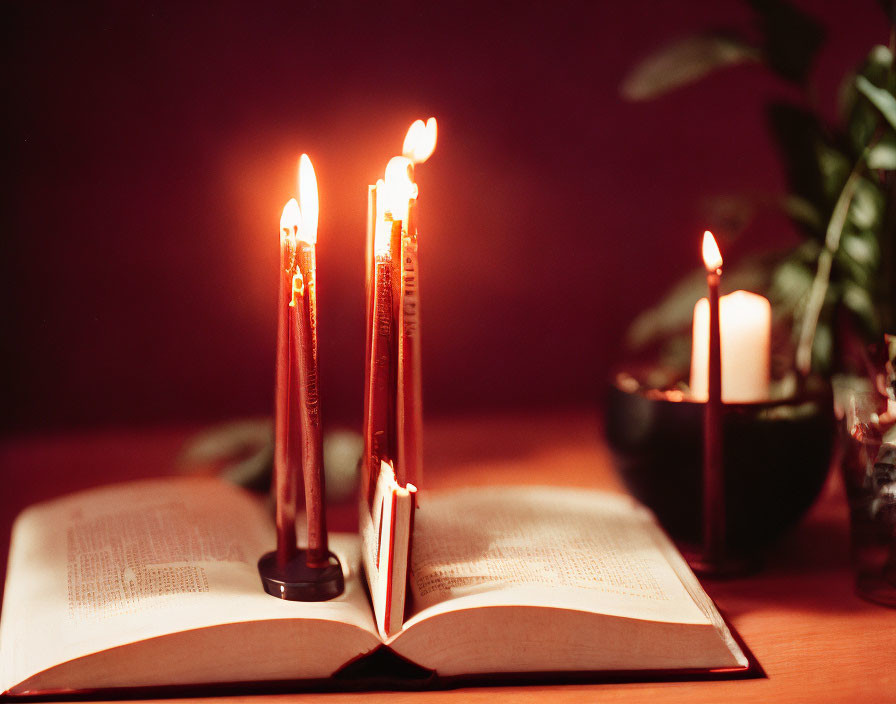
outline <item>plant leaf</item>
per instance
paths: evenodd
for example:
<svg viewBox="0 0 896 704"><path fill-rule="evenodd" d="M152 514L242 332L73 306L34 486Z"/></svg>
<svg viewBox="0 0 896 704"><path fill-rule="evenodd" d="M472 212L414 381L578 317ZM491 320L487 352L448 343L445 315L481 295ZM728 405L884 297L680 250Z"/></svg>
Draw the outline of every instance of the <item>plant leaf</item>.
<svg viewBox="0 0 896 704"><path fill-rule="evenodd" d="M822 218L819 212L812 204L805 199L794 195L788 195L779 198L779 207L786 215L796 222L809 227L822 233L825 223L822 222Z"/></svg>
<svg viewBox="0 0 896 704"><path fill-rule="evenodd" d="M805 83L817 52L824 40L825 34L823 27L816 19L795 6L782 0L750 0L749 3L757 15L764 42L763 48L766 59L773 70L785 79L801 85Z"/></svg>
<svg viewBox="0 0 896 704"><path fill-rule="evenodd" d="M879 88L871 83L865 76L857 76L856 81L856 88L861 93L877 108L893 129L896 129L896 97L885 89Z"/></svg>
<svg viewBox="0 0 896 704"><path fill-rule="evenodd" d="M870 270L876 269L879 263L880 251L876 237L871 232L863 231L849 231L843 233L840 246L847 255L858 264Z"/></svg>
<svg viewBox="0 0 896 704"><path fill-rule="evenodd" d="M822 142L817 142L816 147L817 168L821 176L823 189L826 201L830 204L838 197L851 171L852 165L847 157L841 151Z"/></svg>
<svg viewBox="0 0 896 704"><path fill-rule="evenodd" d="M812 360L812 368L824 373L831 368L833 361L833 334L829 325L824 322L819 322L816 328L813 343L811 354Z"/></svg>
<svg viewBox="0 0 896 704"><path fill-rule="evenodd" d="M823 140L823 131L818 117L806 109L788 102L773 101L766 108L766 117L769 129L774 139L785 168L789 192L808 203L825 219L830 211L830 203L825 191L817 160L817 145ZM817 238L823 237L823 228L802 226L807 234Z"/></svg>
<svg viewBox="0 0 896 704"><path fill-rule="evenodd" d="M807 262L797 257L789 257L776 268L769 291L769 297L777 314L795 311L805 298L810 288L814 277L814 273Z"/></svg>
<svg viewBox="0 0 896 704"><path fill-rule="evenodd" d="M867 287L871 285L873 281L873 270L866 263L855 258L845 249L841 247L834 256L834 261L836 265L836 273L835 278L841 281L850 281L855 284L862 287ZM860 257L867 257L868 253L864 251L858 251Z"/></svg>
<svg viewBox="0 0 896 704"><path fill-rule="evenodd" d="M856 315L863 325L868 333L875 333L878 329L878 317L876 309L870 294L866 288L857 285L851 282L845 282L842 294L843 304Z"/></svg>
<svg viewBox="0 0 896 704"><path fill-rule="evenodd" d="M874 228L880 223L885 205L883 196L873 183L866 178L860 178L856 184L856 188L849 212L849 221L860 230L870 230Z"/></svg>
<svg viewBox="0 0 896 704"><path fill-rule="evenodd" d="M893 57L888 47L877 45L871 50L860 68L845 79L841 87L838 98L838 113L847 127L847 132L856 156L862 152L871 140L880 120L879 114L875 107L859 93L856 87L857 75L865 76L874 86L887 87Z"/></svg>
<svg viewBox="0 0 896 704"><path fill-rule="evenodd" d="M888 135L876 145L870 149L867 160L868 167L871 169L886 170L892 170L896 169L896 139Z"/></svg>
<svg viewBox="0 0 896 704"><path fill-rule="evenodd" d="M623 80L620 89L622 95L626 100L637 101L653 99L673 90L697 81L717 69L741 63L760 61L761 56L757 48L730 36L713 34L692 36L679 40L650 55L634 67Z"/></svg>

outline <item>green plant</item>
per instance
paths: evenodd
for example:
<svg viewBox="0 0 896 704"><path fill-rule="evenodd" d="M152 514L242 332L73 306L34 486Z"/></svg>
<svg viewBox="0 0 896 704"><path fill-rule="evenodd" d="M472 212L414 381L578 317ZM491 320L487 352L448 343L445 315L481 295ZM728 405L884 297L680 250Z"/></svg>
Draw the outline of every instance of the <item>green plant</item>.
<svg viewBox="0 0 896 704"><path fill-rule="evenodd" d="M820 24L810 15L782 0L749 0L757 27L753 37L733 31L706 33L681 39L646 58L623 80L622 95L631 100L648 100L731 65L752 64L764 67L782 80L799 87L801 99L767 104L768 125L778 146L787 177L789 193L780 197L766 197L757 205L756 198L730 197L713 205L745 218L759 206L781 207L804 235L803 243L789 251L753 258L725 276L729 284L765 291L773 304L776 330L774 337L778 372L795 369L805 377L811 370L828 376L842 366L842 350L853 339L879 341L883 332L896 330L896 72L893 67L896 44L894 3L883 3L890 21L889 44L873 46L863 64L842 82L837 123L828 125L819 112L810 69L825 36ZM627 337L633 351L661 343L671 366L686 364L683 337L694 301L702 294L702 277L699 273L677 286L660 305L636 318Z"/></svg>

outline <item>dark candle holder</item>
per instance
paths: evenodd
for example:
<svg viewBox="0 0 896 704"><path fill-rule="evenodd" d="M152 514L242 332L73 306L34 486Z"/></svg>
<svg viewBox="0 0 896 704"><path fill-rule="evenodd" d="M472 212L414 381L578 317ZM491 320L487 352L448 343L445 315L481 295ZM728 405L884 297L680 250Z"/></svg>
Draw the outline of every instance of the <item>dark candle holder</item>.
<svg viewBox="0 0 896 704"><path fill-rule="evenodd" d="M329 563L321 567L312 567L308 565L308 555L306 549L297 549L295 556L284 564L280 564L276 550L267 553L258 561L258 568L264 589L268 594L285 600L298 601L325 601L339 596L344 590L344 580L341 565L335 555L329 552Z"/></svg>
<svg viewBox="0 0 896 704"><path fill-rule="evenodd" d="M608 392L607 436L614 453L619 474L631 492L653 511L697 571L716 576L743 574L759 568L765 550L795 525L816 499L829 472L834 438L833 404L829 388L819 383L792 397L754 403L725 403L723 409L724 538L722 555L706 562L703 541L703 444L704 403L686 400L682 393L646 388L633 374L620 374Z"/></svg>

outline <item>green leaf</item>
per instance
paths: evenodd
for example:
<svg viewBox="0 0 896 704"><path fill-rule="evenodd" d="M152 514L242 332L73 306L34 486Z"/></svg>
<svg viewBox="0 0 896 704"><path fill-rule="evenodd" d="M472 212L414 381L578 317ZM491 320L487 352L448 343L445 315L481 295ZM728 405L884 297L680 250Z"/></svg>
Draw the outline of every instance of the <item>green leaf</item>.
<svg viewBox="0 0 896 704"><path fill-rule="evenodd" d="M823 233L824 224L821 215L815 207L809 202L803 198L793 195L789 195L781 198L779 202L779 206L786 215L795 221Z"/></svg>
<svg viewBox="0 0 896 704"><path fill-rule="evenodd" d="M636 351L657 343L664 337L668 336L686 327L693 313L693 306L700 297L705 295L706 281L704 272L695 271L676 285L663 299L660 304L641 313L633 321L626 334L626 343L630 349Z"/></svg>
<svg viewBox="0 0 896 704"><path fill-rule="evenodd" d="M766 118L785 168L789 192L804 201L826 218L831 206L831 198L826 192L818 165L817 147L823 140L824 131L817 115L802 107L789 102L773 101L766 107ZM817 237L821 234L818 227L804 227L806 233Z"/></svg>
<svg viewBox="0 0 896 704"><path fill-rule="evenodd" d="M772 281L769 291L769 297L777 313L794 312L808 293L814 277L814 272L807 263L796 258L787 258L773 273Z"/></svg>
<svg viewBox="0 0 896 704"><path fill-rule="evenodd" d="M860 155L872 140L880 120L878 111L866 100L857 101L850 115L846 128L854 156Z"/></svg>
<svg viewBox="0 0 896 704"><path fill-rule="evenodd" d="M874 228L880 223L885 205L883 197L877 187L866 178L860 178L857 183L855 193L849 211L849 219L859 230L869 230Z"/></svg>
<svg viewBox="0 0 896 704"><path fill-rule="evenodd" d="M815 331L812 350L812 368L823 372L831 368L833 360L833 348L834 344L833 334L829 325L825 323L820 322Z"/></svg>
<svg viewBox="0 0 896 704"><path fill-rule="evenodd" d="M763 45L764 53L768 62L774 71L787 80L801 85L805 83L817 52L824 40L824 29L816 19L795 6L782 0L750 0L750 5L756 13L761 32L764 39Z"/></svg>
<svg viewBox="0 0 896 704"><path fill-rule="evenodd" d="M840 194L852 168L850 160L841 151L822 142L817 142L816 149L817 166L822 180L822 187L827 202L832 203Z"/></svg>
<svg viewBox="0 0 896 704"><path fill-rule="evenodd" d="M856 87L856 77L861 74L877 87L885 88L892 77L890 69L894 58L888 47L878 45L873 48L857 72L851 74L843 81L838 98L838 112L844 123L854 151L854 156L858 156L871 141L880 120L879 114L875 107L859 93Z"/></svg>
<svg viewBox="0 0 896 704"><path fill-rule="evenodd" d="M843 233L840 245L844 252L855 262L869 270L876 270L880 257L880 249L876 238L871 232L863 231L851 231Z"/></svg>
<svg viewBox="0 0 896 704"><path fill-rule="evenodd" d="M871 83L865 76L858 76L856 79L856 88L862 94L878 109L893 129L896 129L896 97L885 89L879 88Z"/></svg>
<svg viewBox="0 0 896 704"><path fill-rule="evenodd" d="M871 50L866 60L865 67L861 73L870 79L877 85L883 85L893 64L893 54L890 48L884 45L875 45Z"/></svg>
<svg viewBox="0 0 896 704"><path fill-rule="evenodd" d="M837 272L836 278L842 281L850 281L859 286L864 287L868 287L872 285L874 278L874 267L869 267L865 262L857 260L846 249L841 246L834 256L834 260ZM845 235L842 240L849 240L851 236ZM864 256L863 252L860 256Z"/></svg>
<svg viewBox="0 0 896 704"><path fill-rule="evenodd" d="M634 102L652 99L678 88L695 82L719 68L747 62L756 62L760 60L760 53L756 48L730 36L714 34L693 36L682 39L652 54L635 66L624 79L620 89L623 97Z"/></svg>
<svg viewBox="0 0 896 704"><path fill-rule="evenodd" d="M879 328L877 311L871 296L866 289L851 282L845 282L843 289L842 298L843 304L856 315L865 328L867 332L874 333Z"/></svg>
<svg viewBox="0 0 896 704"><path fill-rule="evenodd" d="M892 170L896 169L896 139L891 140L882 141L870 149L867 161L869 169L885 170Z"/></svg>

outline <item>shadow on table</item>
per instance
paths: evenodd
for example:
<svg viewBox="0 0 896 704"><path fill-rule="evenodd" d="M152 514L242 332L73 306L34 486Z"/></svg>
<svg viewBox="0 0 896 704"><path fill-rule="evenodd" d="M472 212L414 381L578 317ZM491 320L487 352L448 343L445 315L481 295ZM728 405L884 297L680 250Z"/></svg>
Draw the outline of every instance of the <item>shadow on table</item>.
<svg viewBox="0 0 896 704"><path fill-rule="evenodd" d="M850 613L874 608L854 594L853 577L849 551L849 527L846 518L846 507L841 492L828 491L806 520L793 531L768 557L764 566L757 574L727 581L704 580L708 592L723 604L726 612L735 617L741 613L783 607L790 611L803 612Z"/></svg>

